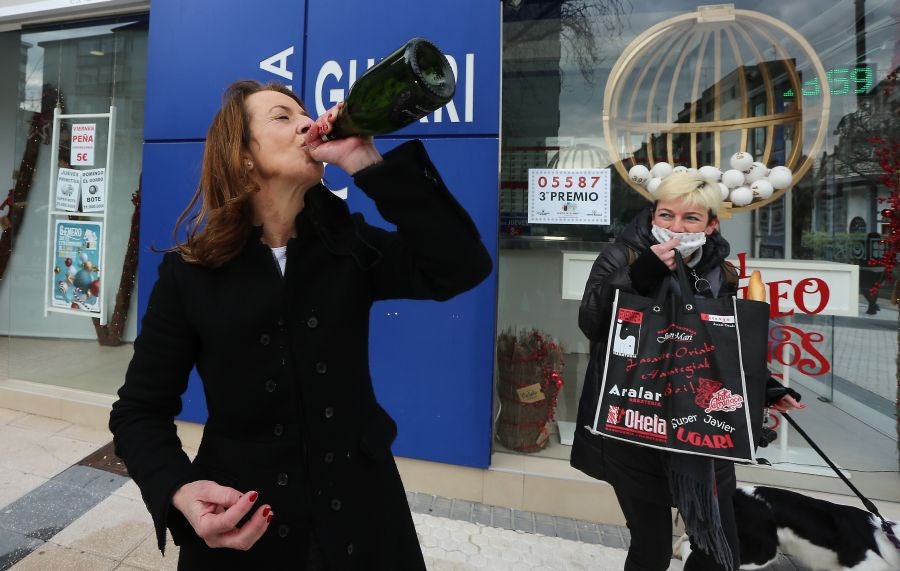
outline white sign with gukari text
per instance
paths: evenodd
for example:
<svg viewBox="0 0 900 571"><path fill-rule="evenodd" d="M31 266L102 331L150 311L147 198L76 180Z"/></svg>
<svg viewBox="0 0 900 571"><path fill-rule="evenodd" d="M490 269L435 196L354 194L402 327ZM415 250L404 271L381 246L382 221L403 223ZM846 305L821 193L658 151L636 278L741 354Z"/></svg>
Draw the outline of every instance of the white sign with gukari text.
<svg viewBox="0 0 900 571"><path fill-rule="evenodd" d="M71 128L71 146L70 165L94 166L94 157L96 133L96 123L91 124L73 124Z"/></svg>
<svg viewBox="0 0 900 571"><path fill-rule="evenodd" d="M610 225L610 169L529 169L529 184L528 223Z"/></svg>
<svg viewBox="0 0 900 571"><path fill-rule="evenodd" d="M105 168L98 168L89 170L81 171L81 208L82 212L102 212L105 207Z"/></svg>

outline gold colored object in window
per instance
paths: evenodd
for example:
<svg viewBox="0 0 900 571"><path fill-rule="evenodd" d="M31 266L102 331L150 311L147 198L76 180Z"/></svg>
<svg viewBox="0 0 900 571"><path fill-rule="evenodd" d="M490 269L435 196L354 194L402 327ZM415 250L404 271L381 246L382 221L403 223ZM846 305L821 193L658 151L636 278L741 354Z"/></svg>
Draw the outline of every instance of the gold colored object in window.
<svg viewBox="0 0 900 571"><path fill-rule="evenodd" d="M825 69L809 43L800 33L776 18L754 11L736 9L730 4L708 6L665 20L641 33L628 45L613 67L605 89L603 117L604 134L616 170L634 189L651 201L653 196L642 186L629 180L628 170L637 163L649 167L660 161L696 168L709 164L727 170L730 156L744 150L769 167L781 165L792 169L794 185L808 172L825 139L831 98L828 88L804 100L804 83L815 79L821 87L828 85ZM738 208L724 202L723 214L756 209L779 198L790 186Z"/></svg>

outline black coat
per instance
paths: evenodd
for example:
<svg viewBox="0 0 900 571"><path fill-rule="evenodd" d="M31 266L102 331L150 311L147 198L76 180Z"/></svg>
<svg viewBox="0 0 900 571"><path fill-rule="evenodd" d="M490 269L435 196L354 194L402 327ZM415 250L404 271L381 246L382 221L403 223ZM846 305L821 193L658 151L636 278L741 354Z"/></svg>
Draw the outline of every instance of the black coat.
<svg viewBox="0 0 900 571"><path fill-rule="evenodd" d="M595 478L607 481L619 490L660 503L670 503L670 499L663 451L631 444L590 434L585 426L592 426L602 384L603 360L606 352L613 299L616 289L651 297L656 295L660 286L668 283L669 270L649 248L657 243L650 233L650 209L645 209L624 230L615 242L602 251L592 266L579 311L579 326L590 341L590 355L584 386L580 398L576 429L570 460L572 466ZM735 294L737 271L725 260L731 248L718 231L714 231L703 246L701 258L694 270L709 281L712 295L721 296ZM733 272L733 279L728 280L725 272Z"/></svg>
<svg viewBox="0 0 900 571"><path fill-rule="evenodd" d="M222 555L227 555L227 567L246 569L302 567L310 534L321 547L330 569L425 569L405 494L390 448L397 426L375 400L368 364L369 309L375 300L393 298L445 300L476 285L490 273L492 264L472 220L445 187L420 142L414 140L386 153L384 162L357 173L355 183L374 200L383 218L397 226L396 233L370 226L323 186L313 187L306 195L305 209L296 218L297 237L288 241L286 274L283 278L269 248L260 242L261 228L255 228L241 254L216 270L185 263L178 254L168 253L161 263L127 375L109 419L117 451L139 487L155 523L160 549L168 526L176 543L202 553L206 548L179 511L171 506L171 496L183 483L206 478L242 491L258 490L257 506L270 503L275 516L265 534L249 552L207 550L209 568L220 568ZM181 412L181 398L194 365L202 378L209 415L196 459L192 463L182 451L172 418Z"/></svg>

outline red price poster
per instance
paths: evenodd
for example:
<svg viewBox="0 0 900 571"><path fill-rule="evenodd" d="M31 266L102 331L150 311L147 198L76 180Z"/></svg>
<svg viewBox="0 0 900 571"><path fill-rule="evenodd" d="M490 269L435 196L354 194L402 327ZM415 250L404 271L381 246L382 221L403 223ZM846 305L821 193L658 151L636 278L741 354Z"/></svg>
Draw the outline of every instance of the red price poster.
<svg viewBox="0 0 900 571"><path fill-rule="evenodd" d="M94 166L94 159L96 132L96 124L73 124L71 130L71 147L70 164L75 165Z"/></svg>
<svg viewBox="0 0 900 571"><path fill-rule="evenodd" d="M610 169L529 169L529 184L528 223L610 225Z"/></svg>

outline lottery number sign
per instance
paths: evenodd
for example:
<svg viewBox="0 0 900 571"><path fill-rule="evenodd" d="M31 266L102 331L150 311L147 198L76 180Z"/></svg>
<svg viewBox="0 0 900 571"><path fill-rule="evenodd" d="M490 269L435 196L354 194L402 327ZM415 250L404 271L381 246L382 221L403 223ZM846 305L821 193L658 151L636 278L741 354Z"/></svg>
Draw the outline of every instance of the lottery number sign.
<svg viewBox="0 0 900 571"><path fill-rule="evenodd" d="M579 224L609 225L610 221L610 169L529 169L529 190L528 223Z"/></svg>

